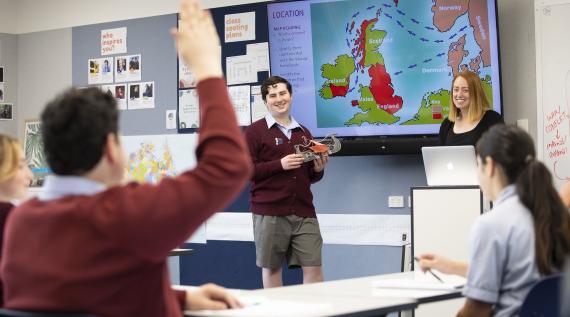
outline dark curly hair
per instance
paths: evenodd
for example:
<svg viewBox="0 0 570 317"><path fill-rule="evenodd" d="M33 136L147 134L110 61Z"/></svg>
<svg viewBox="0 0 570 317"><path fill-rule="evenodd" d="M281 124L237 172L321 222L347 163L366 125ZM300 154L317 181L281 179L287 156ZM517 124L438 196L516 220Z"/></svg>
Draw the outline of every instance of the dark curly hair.
<svg viewBox="0 0 570 317"><path fill-rule="evenodd" d="M56 175L82 175L94 168L102 157L107 137L110 133L117 135L118 131L118 112L115 98L97 88L80 89L72 88L67 90L48 103L41 116L41 126L43 137L44 147L49 165Z"/></svg>
<svg viewBox="0 0 570 317"><path fill-rule="evenodd" d="M266 101L266 97L268 93L269 87L273 87L278 84L281 83L285 84L290 95L292 95L292 87L289 81L288 82L285 78L278 76L273 76L268 78L262 83L261 90L262 98L265 102Z"/></svg>

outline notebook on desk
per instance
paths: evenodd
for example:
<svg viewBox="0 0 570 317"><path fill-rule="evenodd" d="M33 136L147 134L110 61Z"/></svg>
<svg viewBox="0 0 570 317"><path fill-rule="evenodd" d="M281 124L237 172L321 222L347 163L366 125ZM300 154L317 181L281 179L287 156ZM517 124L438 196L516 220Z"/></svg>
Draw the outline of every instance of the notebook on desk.
<svg viewBox="0 0 570 317"><path fill-rule="evenodd" d="M446 146L422 147L422 153L427 182L428 186L447 186L470 185L478 185L477 170L477 165L474 146L469 145L467 146Z"/></svg>

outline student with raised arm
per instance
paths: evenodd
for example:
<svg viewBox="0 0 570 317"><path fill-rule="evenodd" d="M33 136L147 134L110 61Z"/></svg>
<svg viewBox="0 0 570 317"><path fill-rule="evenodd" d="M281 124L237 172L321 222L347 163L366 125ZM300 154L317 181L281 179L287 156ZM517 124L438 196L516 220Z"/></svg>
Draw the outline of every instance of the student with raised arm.
<svg viewBox="0 0 570 317"><path fill-rule="evenodd" d="M125 156L118 133L118 112L115 99L96 88L68 90L49 103L41 115L44 144L49 164L55 175L47 177L42 195L15 208L7 222L5 246L1 268L2 275L5 279L5 306L11 309L62 312L83 312L108 317L179 317L187 309L222 309L242 306L239 302L223 288L210 284L188 292L172 290L166 261L170 251L183 243L201 223L237 196L251 175L252 169L250 158L229 98L217 52L219 41L210 15L193 0L185 0L182 4L180 17L182 28L172 31L180 53L196 77L202 120L197 150L197 167L174 178L167 178L157 185L135 184L122 185L125 169Z"/></svg>
<svg viewBox="0 0 570 317"><path fill-rule="evenodd" d="M517 315L523 300L530 289L541 277L560 271L563 267L565 258L570 250L570 216L553 185L551 176L545 165L536 159L534 145L529 135L519 128L503 125L492 126L481 138L476 145L479 182L484 195L495 203L492 210L478 218L472 229L470 239L469 262L459 262L434 254L425 254L420 256L420 267L425 270L434 268L444 273L466 276L467 282L462 294L467 298L457 316L512 316Z"/></svg>

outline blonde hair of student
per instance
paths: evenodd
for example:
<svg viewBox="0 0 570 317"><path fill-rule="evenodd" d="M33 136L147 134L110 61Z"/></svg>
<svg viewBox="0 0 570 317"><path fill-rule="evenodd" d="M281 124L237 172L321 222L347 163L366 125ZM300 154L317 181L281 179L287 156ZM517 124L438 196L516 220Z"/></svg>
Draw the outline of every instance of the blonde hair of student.
<svg viewBox="0 0 570 317"><path fill-rule="evenodd" d="M0 182L10 179L17 171L21 159L20 155L20 146L17 140L11 137L4 135L0 135Z"/></svg>
<svg viewBox="0 0 570 317"><path fill-rule="evenodd" d="M455 122L461 115L469 122L475 122L481 119L486 111L491 109L490 105L478 74L470 71L463 71L454 76L451 88L451 98L449 114L448 118L451 122ZM469 92L469 96L470 100L467 114L460 114L459 110L455 105L453 101L453 85L458 77L461 77L467 81Z"/></svg>

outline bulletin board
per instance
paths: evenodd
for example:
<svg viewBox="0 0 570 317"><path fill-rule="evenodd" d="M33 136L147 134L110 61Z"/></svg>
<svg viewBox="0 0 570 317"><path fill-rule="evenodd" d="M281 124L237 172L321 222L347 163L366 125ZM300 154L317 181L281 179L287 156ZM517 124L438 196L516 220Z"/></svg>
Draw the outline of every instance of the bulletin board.
<svg viewBox="0 0 570 317"><path fill-rule="evenodd" d="M212 8L211 12L220 38L221 50L220 56L230 95L240 126L247 126L265 115L266 109L261 99L260 86L263 81L270 76L269 63L267 9L267 3L256 3L228 7ZM183 62L178 60L178 132L183 133L192 133L199 130L199 110L195 84Z"/></svg>
<svg viewBox="0 0 570 317"><path fill-rule="evenodd" d="M169 34L169 30L177 25L177 14L165 15L76 27L72 28L72 84L77 87L100 87L106 85L118 85L125 84L125 98L129 99L129 85L140 84L139 98L140 102L132 103L136 107L131 107L131 100L126 100L127 109L120 111L120 123L121 133L128 136L139 135L153 135L177 133L176 120L174 116L171 120L173 124L167 130L167 111L176 111L177 105L177 56L173 38ZM112 80L105 83L93 83L90 67L90 60L112 60ZM111 46L102 44L102 41L110 41L110 37L104 38L107 30L125 29L125 51L118 50L114 53L103 52L103 48ZM130 73L129 67L138 65L140 73L140 79L135 76L122 78L126 81L117 81L117 77L122 75L115 74L117 59L126 56L138 56L137 60L127 60L126 72ZM145 83L152 83L152 98L146 97ZM99 67L102 72L105 65L101 63ZM144 103L152 99L152 108L150 102ZM120 36L115 34L115 39ZM115 43L118 47L121 43Z"/></svg>

